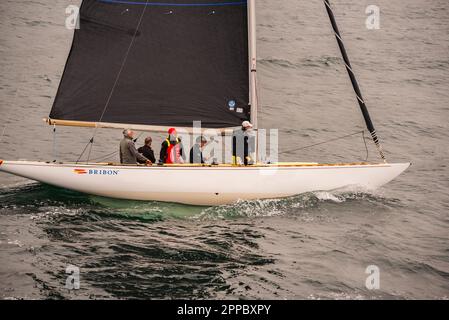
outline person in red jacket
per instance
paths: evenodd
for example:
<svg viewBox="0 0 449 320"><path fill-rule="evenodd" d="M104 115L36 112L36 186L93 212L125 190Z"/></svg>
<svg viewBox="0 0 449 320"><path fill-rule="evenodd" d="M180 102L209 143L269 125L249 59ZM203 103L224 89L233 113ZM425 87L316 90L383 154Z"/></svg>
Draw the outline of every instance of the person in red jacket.
<svg viewBox="0 0 449 320"><path fill-rule="evenodd" d="M160 156L160 163L169 164L181 164L185 162L185 157L183 147L181 140L178 136L175 128L170 128L168 131L168 136L163 142L161 147Z"/></svg>

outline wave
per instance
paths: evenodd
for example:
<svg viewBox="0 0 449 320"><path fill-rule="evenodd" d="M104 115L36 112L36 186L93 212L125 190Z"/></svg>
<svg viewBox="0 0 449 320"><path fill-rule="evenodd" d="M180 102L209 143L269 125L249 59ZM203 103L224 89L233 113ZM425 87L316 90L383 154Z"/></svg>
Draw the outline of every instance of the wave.
<svg viewBox="0 0 449 320"><path fill-rule="evenodd" d="M349 205L356 201L358 203L363 202L378 206L397 206L400 201L399 199L386 198L379 192L376 193L356 190L342 190L340 191L326 192L322 191L306 193L287 198L244 201L239 201L232 204L206 208L195 218L200 219L232 219L244 217L264 217L306 214L312 210L319 210L323 205L348 203ZM308 219L314 219L309 216Z"/></svg>
<svg viewBox="0 0 449 320"><path fill-rule="evenodd" d="M401 202L397 199L386 198L379 192L375 193L357 190L344 190L329 192L312 192L286 198L274 199L253 200L249 201L243 200L231 204L209 207L195 206L173 203L167 203L152 201L138 201L114 199L88 195L73 191L37 183L33 183L14 187L0 189L0 211L5 214L18 212L23 213L29 213L32 219L52 219L63 216L68 217L87 214L93 216L97 219L121 219L138 220L144 222L156 222L168 219L186 219L209 220L297 215L307 213L312 210L320 210L322 206L335 205L349 205L353 202L364 203L377 206L395 206Z"/></svg>
<svg viewBox="0 0 449 320"><path fill-rule="evenodd" d="M261 59L258 61L261 65L266 66L271 66L292 69L297 69L305 67L317 67L319 68L324 67L328 67L332 65L337 65L342 64L341 58L337 57L329 56L322 56L315 58L304 58L297 62L293 62L287 59L275 58L274 57Z"/></svg>

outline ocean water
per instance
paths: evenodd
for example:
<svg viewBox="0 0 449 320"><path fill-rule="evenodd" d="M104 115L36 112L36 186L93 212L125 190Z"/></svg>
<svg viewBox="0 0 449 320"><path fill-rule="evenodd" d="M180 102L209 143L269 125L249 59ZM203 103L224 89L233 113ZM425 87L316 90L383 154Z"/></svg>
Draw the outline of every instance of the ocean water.
<svg viewBox="0 0 449 320"><path fill-rule="evenodd" d="M414 165L395 181L373 193L352 192L340 193L315 192L280 200L251 201L210 208L151 202L121 201L89 196L36 183L6 174L0 174L0 299L162 298L237 299L265 298L284 299L447 299L449 295L449 135L448 131L449 109L449 3L444 0L377 0L381 11L380 30L370 30L365 27L367 1L334 1L335 13L363 93L389 161L410 161ZM280 150L312 144L361 130L364 126L322 2L289 0L275 1L257 0L260 115L260 127L280 129ZM50 160L54 159L52 129L41 121L49 113L71 43L72 33L64 27L66 6L79 2L66 0L40 1L0 1L0 159ZM362 161L366 154L361 136L353 137L280 156L283 161ZM57 128L57 160L75 160L92 134L91 129ZM117 146L120 130L100 130L92 157L99 157ZM80 269L80 289L69 291L65 286L69 264ZM379 267L380 288L367 290L365 269L372 265ZM369 160L378 161L377 153L370 143ZM154 145L158 145L163 137L154 135Z"/></svg>

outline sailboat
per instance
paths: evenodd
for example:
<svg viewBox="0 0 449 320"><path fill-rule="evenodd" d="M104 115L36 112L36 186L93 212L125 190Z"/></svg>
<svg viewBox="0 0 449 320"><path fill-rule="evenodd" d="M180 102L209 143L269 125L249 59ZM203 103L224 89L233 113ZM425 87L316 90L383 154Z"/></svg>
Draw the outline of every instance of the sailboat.
<svg viewBox="0 0 449 320"><path fill-rule="evenodd" d="M221 131L238 127L244 120L251 121L257 131L258 101L257 97L256 12L255 0L157 0L84 0L80 8L79 29L75 30L72 45L50 115L45 120L51 126L75 126L95 129L94 134L88 144L92 147L97 128L128 128L141 131L165 132L169 127L190 128L193 121L201 121L202 128ZM375 189L393 180L409 167L411 163L387 163L385 157L350 63L329 0L323 2L328 14L364 119L381 158L379 162L336 163L332 164L289 162L264 163L258 160L254 165L212 164L199 165L188 164L140 166L113 163L13 161L0 160L0 171L9 173L59 187L94 195L123 199L163 201L197 205L218 205L231 203L235 201L287 197L307 192L336 190L349 187Z"/></svg>

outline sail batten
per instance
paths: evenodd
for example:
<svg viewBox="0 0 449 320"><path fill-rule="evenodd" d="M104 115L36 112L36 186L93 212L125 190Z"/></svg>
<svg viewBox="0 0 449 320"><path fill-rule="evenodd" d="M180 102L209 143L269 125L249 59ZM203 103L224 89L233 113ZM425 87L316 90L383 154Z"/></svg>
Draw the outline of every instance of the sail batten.
<svg viewBox="0 0 449 320"><path fill-rule="evenodd" d="M245 120L250 120L248 60L248 29L246 1L214 0L199 1L195 0L146 1L84 0L80 9L80 29L75 31L72 47L49 118L62 121L116 123L162 127L171 126L190 127L194 121L201 121L203 127L214 128L235 127ZM143 14L141 25L136 24ZM117 84L113 85L118 75Z"/></svg>

